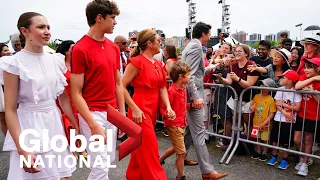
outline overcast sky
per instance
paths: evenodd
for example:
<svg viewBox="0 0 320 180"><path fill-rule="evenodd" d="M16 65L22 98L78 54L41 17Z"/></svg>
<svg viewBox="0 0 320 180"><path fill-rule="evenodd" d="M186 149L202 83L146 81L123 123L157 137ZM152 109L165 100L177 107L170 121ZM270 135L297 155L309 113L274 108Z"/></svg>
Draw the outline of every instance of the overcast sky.
<svg viewBox="0 0 320 180"><path fill-rule="evenodd" d="M289 30L292 39L300 39L299 28L294 27L296 24L303 23L303 29L310 25L320 25L320 18L319 14L320 0L226 0L230 6L231 18L231 33L242 30L249 34L254 33L261 33L263 37L267 34L279 32L281 30ZM88 26L86 22L85 11L86 4L91 0L0 0L1 23L0 34L0 42L8 40L10 34L17 31L16 25L18 18L23 12L32 11L38 12L46 16L51 26L52 38L79 40L88 30ZM115 26L114 34L106 36L112 40L117 35L121 35L128 36L129 31L155 27L164 31L167 37L178 36L184 36L188 21L187 11L187 4L185 0L116 0L121 12L117 19L118 25ZM192 0L196 3L197 15L196 20L205 22L211 24L213 28L212 34L216 35L216 29L221 26L221 4L219 5L217 0ZM304 32L304 36L310 34L310 32Z"/></svg>

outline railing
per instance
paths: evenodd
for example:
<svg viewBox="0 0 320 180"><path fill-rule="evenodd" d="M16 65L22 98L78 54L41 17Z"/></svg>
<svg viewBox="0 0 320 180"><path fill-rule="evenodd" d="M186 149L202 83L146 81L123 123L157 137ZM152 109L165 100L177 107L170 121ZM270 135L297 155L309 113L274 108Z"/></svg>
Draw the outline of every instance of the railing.
<svg viewBox="0 0 320 180"><path fill-rule="evenodd" d="M312 153L306 153L302 151L303 144L304 140L305 129L305 122L306 108L303 109L304 113L302 130L301 134L302 134L300 145L294 149L290 149L292 142L292 137L294 130L293 126L295 125L293 121L289 122L290 123L290 133L289 137L288 142L289 143L287 148L283 147L280 147L280 142L276 146L269 144L269 139L267 143L262 143L258 141L258 138L254 139L250 138L251 126L252 122L251 121L251 116L249 116L248 126L247 133L247 138L240 137L241 133L240 129L242 129L242 112L240 111L242 100L243 102L244 93L251 90L250 96L250 100L252 100L252 94L253 90L270 90L271 96L274 96L274 92L292 92L295 94L301 94L302 98L306 98L306 95L317 95L317 115L315 123L315 132L313 135L313 145L314 147L317 135L318 118L320 98L320 92L314 91L298 91L290 89L271 88L261 87L252 86L243 90L240 96L239 102L237 105L238 119L237 123L238 129L236 137L236 143L229 157L226 162L228 165L230 161L239 145L239 142L250 143L256 145L261 145L259 146L280 150L299 155L304 156L320 159L320 156L314 154L314 150L312 147ZM282 122L280 118L279 126L278 139L278 143L280 139L281 133L281 124L288 122ZM272 119L268 123L268 131L270 135L270 126ZM307 107L306 100L304 106ZM293 114L293 107L291 111ZM284 94L282 93L282 98ZM283 107L283 104L280 106ZM263 92L261 91L260 94ZM260 121L259 124L260 126Z"/></svg>
<svg viewBox="0 0 320 180"><path fill-rule="evenodd" d="M313 140L312 144L315 145L317 134L318 124L318 115L320 108L320 92L314 91L297 91L292 89L272 88L253 86L244 89L240 95L239 99L235 90L230 86L219 84L205 83L204 85L208 87L209 86L211 90L211 95L216 97L213 103L210 99L208 115L208 122L213 122L213 132L207 131L206 133L213 136L225 139L230 141L229 145L220 161L222 163L229 164L241 141L244 145L248 143L292 153L302 156L306 156L314 158L320 159L320 156L315 154L314 148L311 153L307 153L303 152L303 146L305 129L305 119L303 117L302 135L300 145L296 149L292 149L293 142L294 122L290 121L290 133L288 141L289 143L287 147L281 147L279 143L276 146L271 144L269 138L266 143L260 142L258 138L254 138L250 137L253 127L253 113L249 114L249 118L244 129L243 125L242 116L243 115L242 110L243 99L246 91L251 91L250 96L250 103L254 96L253 91L260 91L260 95L262 95L262 90L269 90L272 98L278 92L291 92L295 94L301 94L303 99L307 95L317 95L318 100L317 107L317 115L315 123L315 132L313 135ZM228 123L227 114L228 108L227 102L230 96L233 98L235 106L232 111L232 116L231 135L227 131L227 121ZM273 118L269 120L267 125L270 139ZM281 124L288 123L279 121L278 143L280 139L281 133ZM306 108L304 108L304 117L306 114ZM293 114L293 107L290 112ZM306 100L304 106L307 107ZM241 136L242 134L246 134L246 136ZM284 107L282 103L280 107ZM224 108L222 112L220 108ZM223 129L219 129L220 125ZM261 124L260 119L258 124ZM211 108L213 105L215 108ZM163 121L157 121L161 123Z"/></svg>

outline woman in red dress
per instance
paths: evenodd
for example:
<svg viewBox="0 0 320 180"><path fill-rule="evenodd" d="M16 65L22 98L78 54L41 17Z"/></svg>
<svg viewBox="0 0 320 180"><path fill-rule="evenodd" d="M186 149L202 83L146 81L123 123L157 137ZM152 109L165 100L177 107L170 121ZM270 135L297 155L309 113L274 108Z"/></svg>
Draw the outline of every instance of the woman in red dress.
<svg viewBox="0 0 320 180"><path fill-rule="evenodd" d="M67 72L64 74L66 78L66 80L68 84L69 85L65 86L66 91L70 99L70 79L71 71L70 73L71 67L70 63L71 61L71 50L75 43L71 40L65 40L67 41L63 41L58 47L56 51L56 53L60 53L62 57L63 59L64 57L66 67L68 68ZM64 114L60 106L58 101L57 100L57 104L62 113L62 118L66 136L70 144L70 130L74 128L71 123L67 116ZM79 124L78 114L76 109L74 105L72 103L72 106L75 116L77 119L77 124ZM79 154L83 155L86 159L87 156L87 153L84 151ZM78 157L75 151L73 154L77 157ZM78 147L81 144L77 144Z"/></svg>
<svg viewBox="0 0 320 180"><path fill-rule="evenodd" d="M124 74L122 78L123 86L126 87L130 82L134 89L134 93L132 99L125 87L125 100L129 107L128 113L128 117L139 125L142 129L142 145L137 149L131 153L131 157L126 174L126 180L165 180L167 179L165 171L160 165L158 148L158 144L154 129L159 106L160 98L167 107L167 114L170 119L175 119L175 114L171 108L166 87L166 72L163 70L161 62L152 57L160 52L160 45L161 41L160 38L156 32L152 30L144 30L139 33L137 40L138 45L132 52L130 57Z"/></svg>

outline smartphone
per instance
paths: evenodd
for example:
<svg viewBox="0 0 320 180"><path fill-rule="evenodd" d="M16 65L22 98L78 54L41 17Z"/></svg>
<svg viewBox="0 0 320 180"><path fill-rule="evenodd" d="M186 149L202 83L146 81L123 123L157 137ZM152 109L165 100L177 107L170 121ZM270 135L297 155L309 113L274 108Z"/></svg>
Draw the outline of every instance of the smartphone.
<svg viewBox="0 0 320 180"><path fill-rule="evenodd" d="M136 41L137 39L135 36L133 39L132 37L132 41Z"/></svg>

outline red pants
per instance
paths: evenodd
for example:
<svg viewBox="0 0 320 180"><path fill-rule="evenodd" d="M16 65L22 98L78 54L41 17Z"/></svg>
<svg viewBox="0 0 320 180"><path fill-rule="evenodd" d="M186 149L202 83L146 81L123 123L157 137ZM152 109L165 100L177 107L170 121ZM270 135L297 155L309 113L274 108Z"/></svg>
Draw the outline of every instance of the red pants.
<svg viewBox="0 0 320 180"><path fill-rule="evenodd" d="M139 148L132 152L128 168L126 174L126 179L129 180L167 180L166 174L164 170L160 165L159 154L158 143L153 126L144 122L139 124L142 128L142 144ZM147 119L143 121L149 121Z"/></svg>

